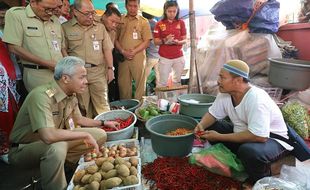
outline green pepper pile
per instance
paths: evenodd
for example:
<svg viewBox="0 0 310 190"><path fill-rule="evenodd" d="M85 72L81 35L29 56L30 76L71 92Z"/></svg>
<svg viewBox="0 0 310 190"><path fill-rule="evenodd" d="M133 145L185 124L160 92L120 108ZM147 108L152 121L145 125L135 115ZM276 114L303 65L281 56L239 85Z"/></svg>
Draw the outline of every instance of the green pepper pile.
<svg viewBox="0 0 310 190"><path fill-rule="evenodd" d="M147 120L153 117L161 114L161 112L158 107L157 107L154 105L148 105L148 106L140 108L139 111L140 117L141 117L145 120Z"/></svg>

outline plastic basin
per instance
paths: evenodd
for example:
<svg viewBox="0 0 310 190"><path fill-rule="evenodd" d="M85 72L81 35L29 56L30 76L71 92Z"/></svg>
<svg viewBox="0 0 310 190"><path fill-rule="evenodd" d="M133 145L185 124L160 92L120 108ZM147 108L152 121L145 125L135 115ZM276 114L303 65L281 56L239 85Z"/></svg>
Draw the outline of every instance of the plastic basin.
<svg viewBox="0 0 310 190"><path fill-rule="evenodd" d="M149 119L146 123L146 127L148 131L149 131L151 135L151 139L152 147L155 153L161 156L176 157L183 157L187 155L191 152L194 139L194 134L192 133L184 135L177 136L173 136L165 135L166 133L179 128L186 128L192 130L195 128L198 123L196 120L190 117L182 115L160 115Z"/></svg>
<svg viewBox="0 0 310 190"><path fill-rule="evenodd" d="M203 117L204 114L207 113L209 108L213 103L216 97L211 95L205 94L185 94L178 97L178 101L180 102L180 114L189 116L197 118L199 118Z"/></svg>
<svg viewBox="0 0 310 190"><path fill-rule="evenodd" d="M129 126L121 130L116 131L106 132L107 134L107 141L112 141L119 140L130 139L132 136L134 132L134 126L137 120L137 118L135 114L130 111L124 110L113 110L108 112L102 113L98 115L93 119L98 120L114 120L117 118L126 119L132 115L134 118L134 119L133 123Z"/></svg>
<svg viewBox="0 0 310 190"><path fill-rule="evenodd" d="M140 101L135 99L128 99L124 100L121 100L110 102L110 107L115 106L119 107L123 106L127 109L124 109L132 112L136 112L134 111L139 107Z"/></svg>
<svg viewBox="0 0 310 190"><path fill-rule="evenodd" d="M274 86L286 89L295 90L302 90L306 89L310 87L310 61L299 60L293 59L279 59L269 58L270 65L269 76L269 82Z"/></svg>

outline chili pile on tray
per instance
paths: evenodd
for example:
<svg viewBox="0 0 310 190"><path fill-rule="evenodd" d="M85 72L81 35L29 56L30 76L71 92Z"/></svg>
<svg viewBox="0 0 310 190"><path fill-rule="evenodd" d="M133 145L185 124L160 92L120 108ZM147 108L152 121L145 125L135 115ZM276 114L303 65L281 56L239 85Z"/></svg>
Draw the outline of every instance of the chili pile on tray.
<svg viewBox="0 0 310 190"><path fill-rule="evenodd" d="M172 136L176 136L185 135L193 132L194 131L184 128L177 128L177 129L167 132L166 135Z"/></svg>
<svg viewBox="0 0 310 190"><path fill-rule="evenodd" d="M181 158L177 157L164 157L155 159L153 163L149 163L143 166L142 173L145 179L147 179L151 186L150 190L151 189L170 190L206 190L210 189L215 190L236 190L241 188L241 183L231 178L226 177L215 174L210 172L202 167L195 165L191 165L188 160L188 157Z"/></svg>

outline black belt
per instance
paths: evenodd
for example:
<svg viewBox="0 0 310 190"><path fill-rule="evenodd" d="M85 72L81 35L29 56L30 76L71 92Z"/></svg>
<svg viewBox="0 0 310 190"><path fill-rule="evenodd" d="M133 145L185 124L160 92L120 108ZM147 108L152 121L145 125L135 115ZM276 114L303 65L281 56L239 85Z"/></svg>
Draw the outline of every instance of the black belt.
<svg viewBox="0 0 310 190"><path fill-rule="evenodd" d="M95 67L98 66L90 63L89 63L85 63L84 67L87 68Z"/></svg>
<svg viewBox="0 0 310 190"><path fill-rule="evenodd" d="M19 143L11 143L11 147L13 148L14 147L18 147L19 145Z"/></svg>
<svg viewBox="0 0 310 190"><path fill-rule="evenodd" d="M23 64L24 67L34 69L49 69L49 68L45 66L33 65L27 64Z"/></svg>

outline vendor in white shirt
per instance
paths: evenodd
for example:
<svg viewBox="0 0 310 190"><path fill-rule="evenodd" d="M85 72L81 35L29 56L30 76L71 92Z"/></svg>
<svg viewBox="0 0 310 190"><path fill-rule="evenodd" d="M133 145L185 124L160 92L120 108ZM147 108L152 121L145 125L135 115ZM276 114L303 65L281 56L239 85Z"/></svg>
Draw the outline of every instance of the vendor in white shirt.
<svg viewBox="0 0 310 190"><path fill-rule="evenodd" d="M209 109L209 113L205 114L200 123L196 126L195 131L205 131L201 137L211 142L212 144L221 142L237 155L242 162L249 176L248 182L253 183L259 179L271 175L271 171L270 167L271 163L288 154L292 147L281 141L269 138L270 133L274 133L282 136L288 139L287 132L287 128L280 110L276 104L265 91L249 84L249 68L247 64L240 60L231 60L224 65L220 72L218 83L220 92L217 96L215 101ZM231 123L223 121L228 115Z"/></svg>

